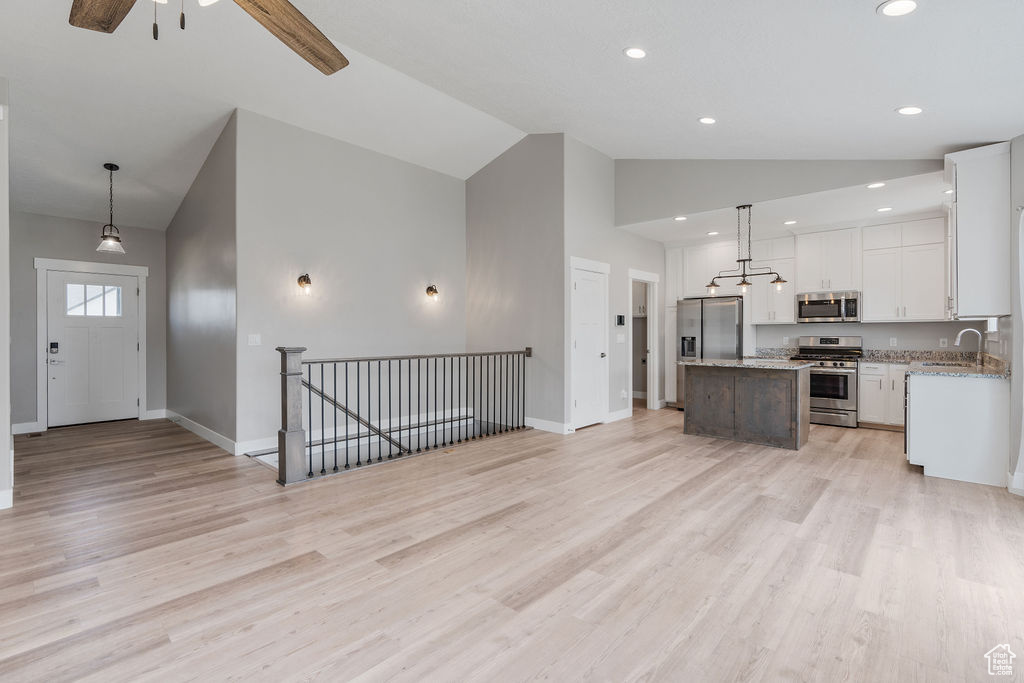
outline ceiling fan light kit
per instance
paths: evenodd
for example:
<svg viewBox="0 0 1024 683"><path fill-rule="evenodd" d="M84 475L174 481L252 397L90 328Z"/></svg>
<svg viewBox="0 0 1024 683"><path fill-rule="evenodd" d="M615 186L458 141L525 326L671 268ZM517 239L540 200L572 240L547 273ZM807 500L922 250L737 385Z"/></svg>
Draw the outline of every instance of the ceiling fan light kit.
<svg viewBox="0 0 1024 683"><path fill-rule="evenodd" d="M287 0L234 0L237 4L275 36L300 56L326 75L330 75L349 65L348 60L318 28ZM114 32L138 0L73 0L69 21L75 27L107 33ZM168 0L154 0L153 39L159 39L156 4L166 4ZM184 2L182 2L179 24L181 30L185 28ZM199 0L199 6L213 5L218 0Z"/></svg>

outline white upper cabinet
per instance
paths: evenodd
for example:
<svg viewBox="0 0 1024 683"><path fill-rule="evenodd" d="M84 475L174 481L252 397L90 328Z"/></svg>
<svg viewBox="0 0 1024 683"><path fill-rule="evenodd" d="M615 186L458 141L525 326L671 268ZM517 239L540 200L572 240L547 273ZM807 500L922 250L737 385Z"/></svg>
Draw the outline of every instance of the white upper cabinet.
<svg viewBox="0 0 1024 683"><path fill-rule="evenodd" d="M796 237L796 265L797 269L796 286L796 293L826 291L855 291L860 289L861 281L861 239L859 227L825 232L800 235Z"/></svg>
<svg viewBox="0 0 1024 683"><path fill-rule="evenodd" d="M947 318L946 301L946 274L945 221L941 217L895 224L868 227L863 230L863 280L862 321L867 322L898 321L939 321Z"/></svg>
<svg viewBox="0 0 1024 683"><path fill-rule="evenodd" d="M992 317L1010 314L1011 249L1010 146L1007 142L946 155L945 161L946 180L953 185L954 191L950 217L951 251L950 307L955 318Z"/></svg>
<svg viewBox="0 0 1024 683"><path fill-rule="evenodd" d="M736 268L736 242L725 242L685 248L683 252L683 297L707 296L706 286L712 278L720 272ZM724 280L719 283L723 286L719 291L720 295L731 295L740 293L735 288L736 280Z"/></svg>

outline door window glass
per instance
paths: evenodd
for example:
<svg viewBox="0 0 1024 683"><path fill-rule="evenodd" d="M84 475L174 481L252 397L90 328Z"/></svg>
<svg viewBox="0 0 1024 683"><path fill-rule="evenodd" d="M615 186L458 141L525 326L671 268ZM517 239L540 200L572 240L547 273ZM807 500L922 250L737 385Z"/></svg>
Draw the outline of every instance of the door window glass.
<svg viewBox="0 0 1024 683"><path fill-rule="evenodd" d="M122 288L118 286L100 285L88 285L76 283L67 283L66 288L66 315L71 316L106 317L120 317L122 313Z"/></svg>

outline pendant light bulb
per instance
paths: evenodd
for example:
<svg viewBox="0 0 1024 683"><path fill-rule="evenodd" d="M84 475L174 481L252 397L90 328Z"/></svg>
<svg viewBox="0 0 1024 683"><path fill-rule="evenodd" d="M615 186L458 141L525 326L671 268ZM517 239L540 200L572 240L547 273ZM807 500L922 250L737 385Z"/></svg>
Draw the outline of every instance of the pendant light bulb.
<svg viewBox="0 0 1024 683"><path fill-rule="evenodd" d="M717 282L713 280L706 286L708 295L711 296L716 296L718 288Z"/></svg>
<svg viewBox="0 0 1024 683"><path fill-rule="evenodd" d="M771 281L771 284L775 285L776 291L781 293L783 290L783 286L787 281L783 279L780 275L776 274L775 279Z"/></svg>
<svg viewBox="0 0 1024 683"><path fill-rule="evenodd" d="M738 283L738 287L741 294L746 294L749 290L751 284L745 277Z"/></svg>
<svg viewBox="0 0 1024 683"><path fill-rule="evenodd" d="M119 169L119 165L112 163L107 163L103 166L109 173L109 220L108 224L104 225L101 231L101 240L96 252L117 254L124 255L125 251L119 235L119 229L114 225L113 212L113 173Z"/></svg>

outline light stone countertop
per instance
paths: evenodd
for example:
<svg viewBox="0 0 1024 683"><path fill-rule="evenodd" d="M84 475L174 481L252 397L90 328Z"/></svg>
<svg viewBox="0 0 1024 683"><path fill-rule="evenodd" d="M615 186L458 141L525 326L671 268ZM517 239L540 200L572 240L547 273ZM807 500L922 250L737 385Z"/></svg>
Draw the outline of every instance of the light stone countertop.
<svg viewBox="0 0 1024 683"><path fill-rule="evenodd" d="M745 358L741 359L698 359L683 361L677 361L677 364L687 366L720 367L779 370L790 370L794 371L815 366L816 363L808 361L793 361L788 359L770 358Z"/></svg>
<svg viewBox="0 0 1024 683"><path fill-rule="evenodd" d="M932 375L950 377L1009 379L1009 372L1004 368L996 368L989 366L985 366L979 369L975 363L966 363L961 366L944 366L938 365L926 366L923 361L911 362L907 375Z"/></svg>

